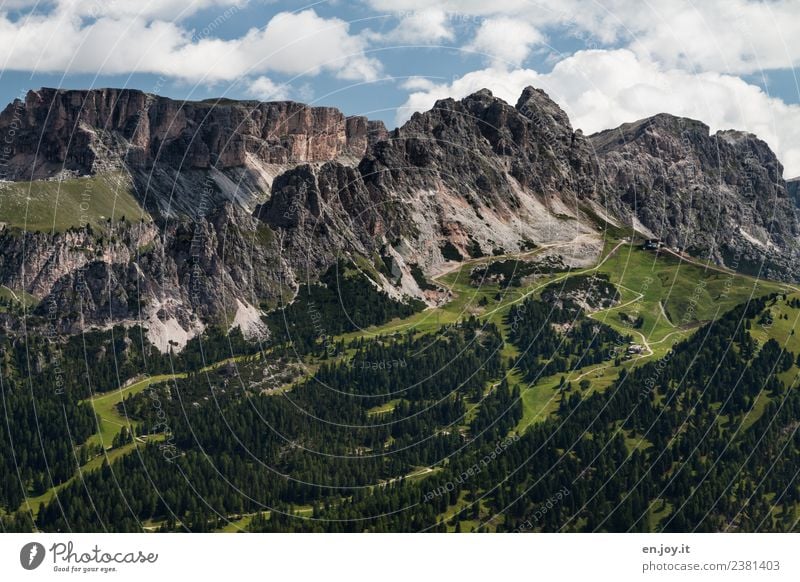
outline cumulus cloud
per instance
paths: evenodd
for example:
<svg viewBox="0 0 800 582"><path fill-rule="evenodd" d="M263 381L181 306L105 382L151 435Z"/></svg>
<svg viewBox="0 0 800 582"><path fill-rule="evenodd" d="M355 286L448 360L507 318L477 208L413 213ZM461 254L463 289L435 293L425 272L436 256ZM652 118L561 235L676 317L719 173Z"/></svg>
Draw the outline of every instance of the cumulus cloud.
<svg viewBox="0 0 800 582"><path fill-rule="evenodd" d="M702 2L685 2L659 3L651 21L643 20L641 15L628 17L634 34L631 46L638 53L657 60L666 66L703 70L712 70L736 73L750 73L762 70L789 67L800 63L800 46L796 41L800 33L800 3L793 0L780 0L769 2L756 2L749 0L711 0Z"/></svg>
<svg viewBox="0 0 800 582"><path fill-rule="evenodd" d="M711 126L712 132L721 129L738 129L754 133L770 145L785 165L787 178L800 174L800 106L788 104L767 94L757 86L748 83L736 76L711 72L693 74L676 68L665 68L626 49L612 51L596 50L579 52L559 62L550 73L542 74L530 69L520 68L510 70L494 67L472 72L448 84L418 82L398 114L398 122L402 122L414 112L430 108L437 99L450 96L459 98L484 87L491 89L494 94L513 104L526 85L533 85L543 89L565 109L575 127L591 133L663 112L699 119Z"/></svg>
<svg viewBox="0 0 800 582"><path fill-rule="evenodd" d="M532 46L544 42L544 36L533 26L523 21L507 18L491 18L483 21L480 25L474 38L467 48L487 55L498 65L506 65L519 66L529 55Z"/></svg>
<svg viewBox="0 0 800 582"><path fill-rule="evenodd" d="M437 7L449 13L461 14L485 15L502 13L517 12L529 9L532 3L528 0L495 0L491 3L484 0L438 0ZM409 12L425 10L430 6L430 0L367 0L368 4L375 10L389 12Z"/></svg>
<svg viewBox="0 0 800 582"><path fill-rule="evenodd" d="M432 44L444 41L452 41L455 37L454 31L449 25L448 18L445 12L436 8L426 8L421 10L415 10L401 16L395 28L384 34L371 32L367 33L369 38L372 42L411 44Z"/></svg>
<svg viewBox="0 0 800 582"><path fill-rule="evenodd" d="M591 43L596 42L609 48L625 47L666 67L676 67L694 71L716 71L739 74L791 67L800 64L800 44L796 40L800 35L800 4L795 0L774 0L767 2L756 0L654 0L643 3L638 0L561 0L551 7L526 0L497 0L490 2L475 0L444 0L436 5L448 14L478 18L507 17L518 23L525 23L539 30L570 34ZM399 12L419 10L427 3L422 0L367 0L374 9Z"/></svg>
<svg viewBox="0 0 800 582"><path fill-rule="evenodd" d="M134 16L123 18L106 15L87 21L77 8L64 4L53 14L35 15L14 21L0 14L0 54L5 55L5 69L46 72L95 73L99 74L152 73L194 81L232 81L243 76L274 72L292 75L315 75L326 72L346 80L370 81L378 77L381 67L378 61L365 55L367 40L361 36L350 34L348 22L335 18L323 18L311 9L295 13L282 12L272 17L263 29L253 28L240 38L222 39L215 37L212 30L207 34L199 34L182 27L179 23Z"/></svg>
<svg viewBox="0 0 800 582"><path fill-rule="evenodd" d="M290 87L284 84L280 84L276 83L267 77L261 76L249 82L247 88L248 96L252 97L261 101L280 101L289 99L290 91Z"/></svg>
<svg viewBox="0 0 800 582"><path fill-rule="evenodd" d="M58 0L56 3L61 10L82 16L91 18L108 17L115 18L136 17L175 21L187 18L203 10L214 8L231 8L238 9L242 8L247 4L247 0L149 0L133 2L129 0L110 0L96 1L76 0Z"/></svg>

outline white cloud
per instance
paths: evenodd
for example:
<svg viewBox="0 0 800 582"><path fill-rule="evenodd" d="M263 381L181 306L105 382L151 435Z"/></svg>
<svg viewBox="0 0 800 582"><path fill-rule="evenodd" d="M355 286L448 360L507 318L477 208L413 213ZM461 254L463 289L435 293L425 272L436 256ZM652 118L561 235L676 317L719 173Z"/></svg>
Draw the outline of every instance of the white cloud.
<svg viewBox="0 0 800 582"><path fill-rule="evenodd" d="M533 26L523 21L502 17L486 19L481 23L473 40L466 48L485 54L491 58L494 63L506 65L519 66L529 55L532 46L544 42L544 36Z"/></svg>
<svg viewBox="0 0 800 582"><path fill-rule="evenodd" d="M428 8L421 10L413 11L401 17L396 27L386 34L374 33L369 33L371 41L387 43L430 44L453 40L455 36L453 31L448 22L448 18L444 11L434 8Z"/></svg>
<svg viewBox="0 0 800 582"><path fill-rule="evenodd" d="M694 71L715 71L739 74L792 67L800 64L800 3L796 0L702 0L651 0L644 2L637 0L561 0L552 7L526 0L442 0L436 6L452 16L470 17L480 21L485 18L504 17L555 34L567 33L591 43L597 42L609 48L629 47L640 55L656 61L666 67L676 67ZM398 13L423 9L427 0L367 0L374 9Z"/></svg>
<svg viewBox="0 0 800 582"><path fill-rule="evenodd" d="M413 92L398 113L399 123L409 117L413 112L430 108L437 99L449 96L459 98L484 87L491 89L494 94L513 104L527 84L544 89L568 114L574 126L590 133L663 112L699 119L711 126L712 132L721 129L738 129L755 133L772 147L786 167L785 176L790 177L800 174L800 106L788 104L764 93L760 88L734 76L711 72L694 74L675 68L666 69L625 49L610 51L581 51L557 64L551 73L540 74L533 70L520 68L509 71L496 67L472 72L448 84L430 84Z"/></svg>
<svg viewBox="0 0 800 582"><path fill-rule="evenodd" d="M46 0L4 0L1 7L3 11L24 10L40 7L47 7L52 3Z"/></svg>
<svg viewBox="0 0 800 582"><path fill-rule="evenodd" d="M316 74L321 70L326 70L348 80L375 80L381 67L378 61L365 56L366 39L348 34L348 23L342 19L320 17L312 9L298 13L281 12L271 19L268 25L262 30L253 29L238 42L238 52L253 67L290 74Z"/></svg>
<svg viewBox="0 0 800 582"><path fill-rule="evenodd" d="M641 15L628 19L636 35L630 46L639 53L657 60L665 66L735 73L750 73L765 69L786 68L800 63L800 45L796 42L800 34L800 4L795 0L780 0L769 2L756 2L748 0L705 0L701 2L659 2L650 19L642 19Z"/></svg>
<svg viewBox="0 0 800 582"><path fill-rule="evenodd" d="M322 18L312 10L275 14L263 29L252 29L240 38L226 40L214 37L212 33L199 36L175 23L138 17L117 18L103 16L88 24L80 14L63 7L53 14L35 15L15 22L0 14L0 54L5 56L5 69L56 72L114 74L139 72L159 74L192 81L231 81L246 76L272 72L294 75L316 75L324 71L346 80L367 81L376 79L382 67L377 60L366 56L367 40L360 35L350 35L348 23L338 18Z"/></svg>
<svg viewBox="0 0 800 582"><path fill-rule="evenodd" d="M57 4L60 10L90 18L109 17L117 19L122 18L133 17L174 21L183 19L210 8L233 8L234 10L242 8L247 4L249 0L149 0L132 2L131 0L58 0Z"/></svg>
<svg viewBox="0 0 800 582"><path fill-rule="evenodd" d="M290 87L284 84L280 84L276 83L267 77L261 76L248 83L247 90L247 94L261 101L280 101L289 99L290 91Z"/></svg>
<svg viewBox="0 0 800 582"><path fill-rule="evenodd" d="M495 0L491 3L484 0L438 0L436 4L438 8L448 13L476 15L485 15L523 11L529 9L532 4L530 0ZM428 9L431 4L430 0L366 0L373 9L380 11L406 13ZM540 10L545 9L539 5Z"/></svg>
<svg viewBox="0 0 800 582"><path fill-rule="evenodd" d="M412 77L401 82L400 87L403 89L410 91L429 91L438 86L433 80L423 77Z"/></svg>

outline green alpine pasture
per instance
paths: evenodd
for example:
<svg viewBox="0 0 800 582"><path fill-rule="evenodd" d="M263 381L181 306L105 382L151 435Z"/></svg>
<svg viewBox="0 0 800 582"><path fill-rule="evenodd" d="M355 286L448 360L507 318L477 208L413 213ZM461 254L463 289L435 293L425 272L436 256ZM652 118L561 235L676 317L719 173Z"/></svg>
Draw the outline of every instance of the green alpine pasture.
<svg viewBox="0 0 800 582"><path fill-rule="evenodd" d="M43 180L0 183L0 223L4 223L7 227L30 231L49 232L61 232L89 224L95 227L102 227L109 220L117 221L124 218L130 221L150 220L150 216L144 211L133 195L130 182L120 171L103 174L59 180Z"/></svg>

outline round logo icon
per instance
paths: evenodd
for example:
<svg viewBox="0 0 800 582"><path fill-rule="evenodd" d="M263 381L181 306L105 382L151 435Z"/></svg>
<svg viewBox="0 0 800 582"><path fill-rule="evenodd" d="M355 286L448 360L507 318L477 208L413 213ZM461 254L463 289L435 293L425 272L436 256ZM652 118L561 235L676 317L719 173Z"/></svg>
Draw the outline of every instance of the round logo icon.
<svg viewBox="0 0 800 582"><path fill-rule="evenodd" d="M20 562L23 568L27 570L33 570L40 566L45 557L45 549L43 545L37 542L30 542L23 546L20 552Z"/></svg>

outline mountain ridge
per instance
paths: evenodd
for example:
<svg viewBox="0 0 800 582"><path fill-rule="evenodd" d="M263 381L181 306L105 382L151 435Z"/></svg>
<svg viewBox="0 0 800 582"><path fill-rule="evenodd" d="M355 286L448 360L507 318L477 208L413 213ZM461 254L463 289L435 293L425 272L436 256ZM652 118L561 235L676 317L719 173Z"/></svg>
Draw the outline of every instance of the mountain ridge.
<svg viewBox="0 0 800 582"><path fill-rule="evenodd" d="M361 116L346 117L334 108L314 108L293 102L180 102L130 90L67 91L43 89L9 105L0 115L0 138L12 141L3 160L4 176L18 181L34 178L62 181L113 171L125 172L143 209L155 216L152 225L115 224L78 244L95 254L71 252L76 245L63 235L22 235L10 228L0 233L7 249L24 248L40 267L31 272L23 252L4 252L0 282L58 306L62 331L73 332L84 326L136 320L180 336L180 344L210 324L248 321L256 334L258 308L278 305L343 257L360 263L371 280L398 300L413 296L434 305L443 294L423 287L414 272L435 273L454 258L522 252L534 245L575 243L564 252L572 264L587 264L599 257L605 221L628 228L722 265L776 279L796 279L798 218L793 191L782 178L782 166L766 144L748 133L725 131L711 135L703 122L663 114L588 136L573 128L566 113L541 90L528 86L513 106L484 89L462 99L445 98L392 131ZM99 282L93 290L80 283L76 273L90 268ZM76 296L93 309L74 317ZM148 232L148 243L133 242L136 228ZM118 241L127 241L125 250L107 252Z"/></svg>

